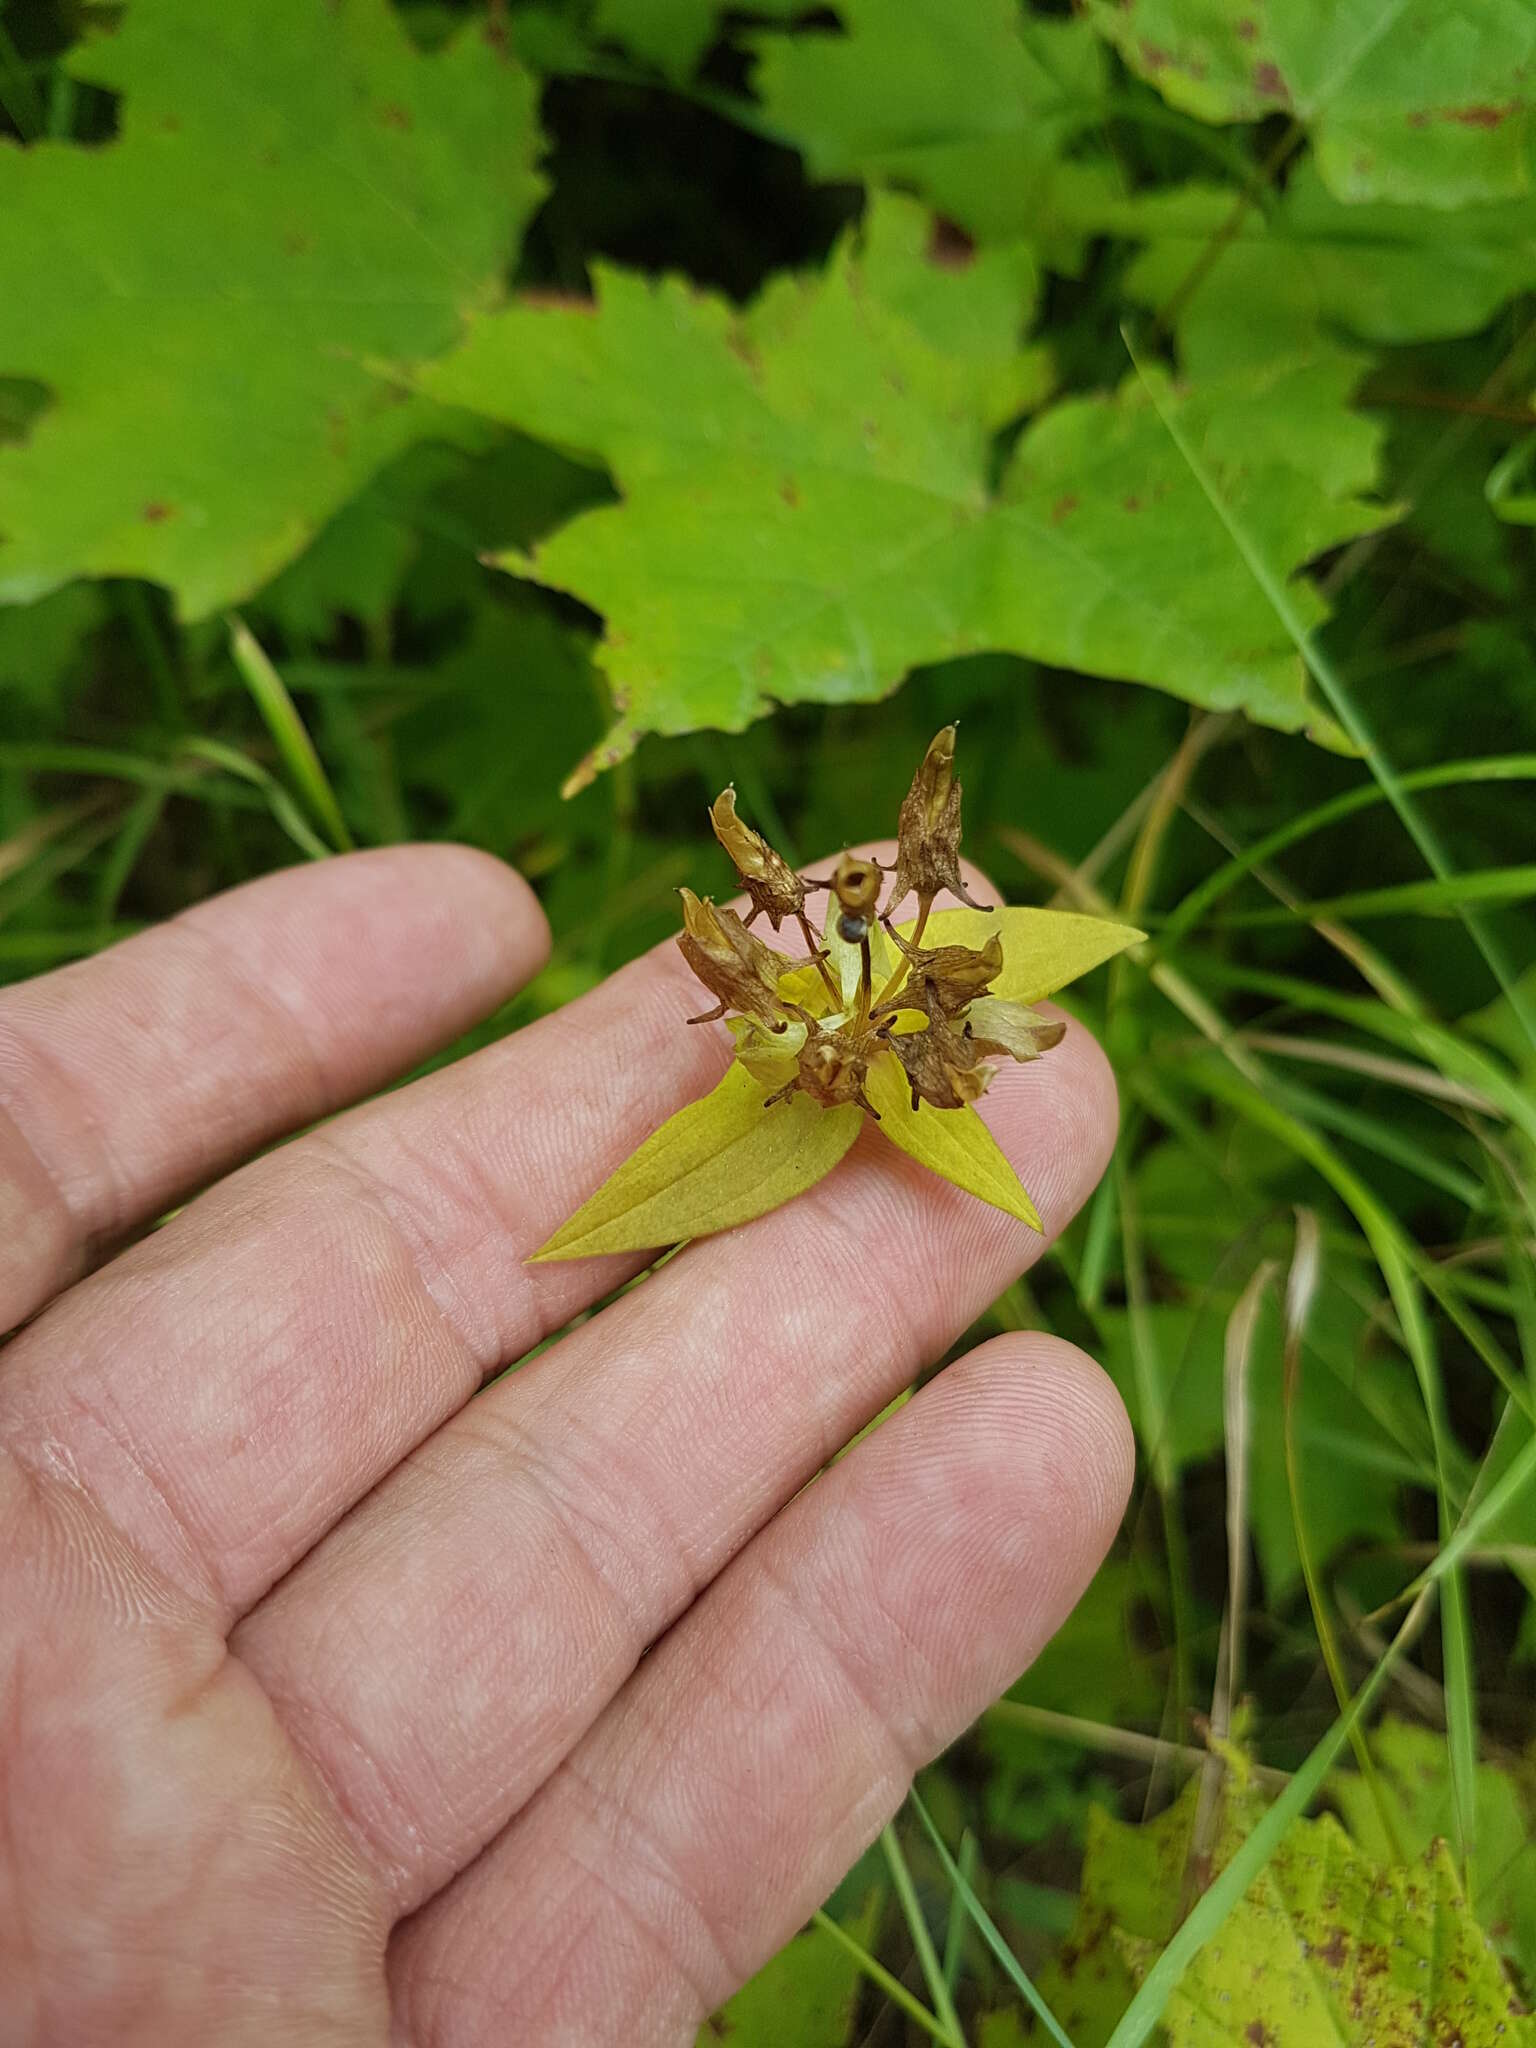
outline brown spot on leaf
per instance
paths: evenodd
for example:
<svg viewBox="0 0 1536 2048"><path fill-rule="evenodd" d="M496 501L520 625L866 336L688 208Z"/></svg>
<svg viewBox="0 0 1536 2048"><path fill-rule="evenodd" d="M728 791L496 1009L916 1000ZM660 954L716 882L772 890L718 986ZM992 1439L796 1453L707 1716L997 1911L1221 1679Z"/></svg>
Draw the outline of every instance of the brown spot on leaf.
<svg viewBox="0 0 1536 2048"><path fill-rule="evenodd" d="M1141 39L1139 46L1142 63L1147 70L1155 72L1168 67L1172 61L1169 51L1145 39Z"/></svg>
<svg viewBox="0 0 1536 2048"><path fill-rule="evenodd" d="M1277 65L1271 61L1262 61L1255 66L1253 75L1255 88L1267 96L1289 102L1290 94L1284 78Z"/></svg>
<svg viewBox="0 0 1536 2048"><path fill-rule="evenodd" d="M175 507L162 501L152 501L145 504L140 515L145 524L156 525L166 522L175 516Z"/></svg>
<svg viewBox="0 0 1536 2048"><path fill-rule="evenodd" d="M1244 2030L1244 2039L1254 2048L1272 2048L1275 2041L1275 2034L1262 2020L1254 2018Z"/></svg>
<svg viewBox="0 0 1536 2048"><path fill-rule="evenodd" d="M1056 500L1051 509L1052 524L1059 524L1078 507L1080 501L1076 494L1067 493Z"/></svg>
<svg viewBox="0 0 1536 2048"><path fill-rule="evenodd" d="M1349 1939L1343 1927L1335 1927L1331 1932L1327 1941L1316 1949L1315 1953L1329 1967L1336 1970L1342 1967L1349 1951Z"/></svg>
<svg viewBox="0 0 1536 2048"><path fill-rule="evenodd" d="M1496 128L1519 109L1517 101L1501 105L1479 104L1448 110L1444 118L1459 125L1486 130Z"/></svg>
<svg viewBox="0 0 1536 2048"><path fill-rule="evenodd" d="M1430 118L1428 114L1419 109L1408 112L1407 119L1408 125L1412 128L1420 130L1428 127Z"/></svg>
<svg viewBox="0 0 1536 2048"><path fill-rule="evenodd" d="M939 214L934 219L926 253L928 261L942 268L959 270L966 268L975 258L975 243L961 226Z"/></svg>
<svg viewBox="0 0 1536 2048"><path fill-rule="evenodd" d="M1142 502L1139 496L1133 493L1125 496L1122 501L1123 508L1126 512L1134 514L1140 511Z"/></svg>
<svg viewBox="0 0 1536 2048"><path fill-rule="evenodd" d="M738 326L733 326L726 335L726 346L747 368L755 379L760 373L760 359L754 346L744 331Z"/></svg>
<svg viewBox="0 0 1536 2048"><path fill-rule="evenodd" d="M781 481L780 488L780 495L783 502L792 509L797 508L801 502L798 488L793 478L786 478Z"/></svg>
<svg viewBox="0 0 1536 2048"><path fill-rule="evenodd" d="M1252 43L1258 36L1258 27L1256 21L1251 18L1245 17L1237 22L1235 29L1236 36L1242 41Z"/></svg>
<svg viewBox="0 0 1536 2048"><path fill-rule="evenodd" d="M392 102L385 104L380 110L380 118L384 125L401 132L409 132L413 126L412 117L407 109L398 103Z"/></svg>
<svg viewBox="0 0 1536 2048"><path fill-rule="evenodd" d="M314 245L313 236L303 229L289 229L284 236L284 247L287 254L294 256L300 256L309 253Z"/></svg>
<svg viewBox="0 0 1536 2048"><path fill-rule="evenodd" d="M181 130L181 122L178 116L172 113L166 113L160 118L159 125L162 132L168 134L178 134Z"/></svg>

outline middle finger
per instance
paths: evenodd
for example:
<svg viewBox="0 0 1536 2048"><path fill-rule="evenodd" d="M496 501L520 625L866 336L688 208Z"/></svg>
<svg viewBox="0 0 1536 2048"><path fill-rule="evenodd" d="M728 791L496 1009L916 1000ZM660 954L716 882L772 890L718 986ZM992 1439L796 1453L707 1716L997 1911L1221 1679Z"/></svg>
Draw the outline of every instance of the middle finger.
<svg viewBox="0 0 1536 2048"><path fill-rule="evenodd" d="M488 1841L572 1747L652 1642L726 1562L862 1423L948 1345L1046 1242L1011 1219L923 1172L868 1128L839 1169L790 1207L692 1247L637 1290L466 1409L398 1469L242 1625L232 1640L355 1829L402 1915L433 1893ZM1114 1137L1114 1084L1092 1036L1076 1026L1050 1058L1002 1073L986 1099L987 1119L1037 1198L1049 1234L1058 1232L1098 1180Z"/></svg>

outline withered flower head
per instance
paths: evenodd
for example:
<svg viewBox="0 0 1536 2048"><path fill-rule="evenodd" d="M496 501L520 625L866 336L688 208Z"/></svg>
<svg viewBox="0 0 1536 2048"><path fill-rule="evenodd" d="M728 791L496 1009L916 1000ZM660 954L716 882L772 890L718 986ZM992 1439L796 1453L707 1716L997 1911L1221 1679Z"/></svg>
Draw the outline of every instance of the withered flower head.
<svg viewBox="0 0 1536 2048"><path fill-rule="evenodd" d="M992 1073L982 1064L980 1050L969 1038L955 1032L943 1015L931 1013L928 1027L911 1033L892 1033L887 1042L904 1067L911 1090L912 1109L916 1111L921 1100L939 1109L957 1109L976 1100L985 1091Z"/></svg>
<svg viewBox="0 0 1536 2048"><path fill-rule="evenodd" d="M1019 1061L1032 1060L1059 1044L1067 1031L1064 1021L1047 1019L1026 1005L1000 998L984 997L972 1003L967 1016L967 1030L972 1042L982 1054L1006 1054Z"/></svg>
<svg viewBox="0 0 1536 2048"><path fill-rule="evenodd" d="M715 835L732 862L753 907L745 922L748 926L764 913L776 933L785 917L798 918L803 910L807 891L805 883L763 837L736 817L734 788L728 787L717 798L708 813Z"/></svg>
<svg viewBox="0 0 1536 2048"><path fill-rule="evenodd" d="M757 1019L772 1029L782 1029L785 1019L778 993L778 976L791 971L795 963L748 931L740 916L730 908L721 909L685 887L679 890L683 905L684 929L676 941L693 972L717 1000L718 1008L688 1022L711 1022L732 1010Z"/></svg>
<svg viewBox="0 0 1536 2048"><path fill-rule="evenodd" d="M806 1023L807 1035L797 1054L796 1076L767 1100L769 1106L801 1090L829 1109L855 1101L879 1122L879 1115L864 1093L870 1059L876 1043L867 1030L826 1029L810 1014L791 1004L795 1016Z"/></svg>
<svg viewBox="0 0 1536 2048"><path fill-rule="evenodd" d="M985 991L1003 970L1003 950L999 935L992 934L980 949L955 944L928 949L911 945L893 930L889 935L908 961L906 988L877 1010L876 1015L905 1008L937 1009L946 1016L954 1017Z"/></svg>
<svg viewBox="0 0 1536 2048"><path fill-rule="evenodd" d="M828 884L839 903L838 928L840 936L851 945L867 938L876 918L883 879L882 870L876 862L844 852Z"/></svg>
<svg viewBox="0 0 1536 2048"><path fill-rule="evenodd" d="M962 788L954 774L956 727L950 724L934 736L899 812L897 865L889 907L892 911L913 891L918 897L920 918L925 918L935 897L946 889L972 908L985 909L967 894L959 869Z"/></svg>
<svg viewBox="0 0 1536 2048"><path fill-rule="evenodd" d="M846 852L827 878L805 881L737 817L730 789L711 806L711 822L751 898L747 920L683 888L680 950L717 1003L706 1019L728 1017L737 1057L709 1095L683 1106L595 1191L534 1256L549 1259L642 1251L745 1223L831 1173L871 1117L887 1142L967 1192L1039 1231L1040 1215L974 1108L1000 1059L1031 1060L1059 1041L1065 1027L992 989L1045 996L1141 939L1139 931L1076 914L999 909L995 929L960 911L929 912L945 889L976 909L959 879L960 803L952 725L935 736L902 806L894 894L880 911L886 872L878 862ZM776 930L790 917L806 940L807 956L793 961L747 929L763 913ZM823 929L814 931L804 911L808 893L832 892ZM889 913L915 890L918 916L893 930Z"/></svg>

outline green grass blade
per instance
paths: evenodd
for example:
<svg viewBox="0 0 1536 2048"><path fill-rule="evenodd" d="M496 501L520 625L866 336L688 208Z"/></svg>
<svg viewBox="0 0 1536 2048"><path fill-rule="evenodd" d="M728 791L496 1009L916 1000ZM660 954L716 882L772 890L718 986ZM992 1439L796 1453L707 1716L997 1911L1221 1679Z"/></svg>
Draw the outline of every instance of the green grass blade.
<svg viewBox="0 0 1536 2048"><path fill-rule="evenodd" d="M1339 897L1275 908L1233 913L1213 920L1214 928L1227 929L1293 926L1297 921L1352 917L1410 915L1428 916L1453 914L1468 902L1514 903L1536 897L1536 866L1526 865L1460 873L1445 880L1431 880L1348 893Z"/></svg>
<svg viewBox="0 0 1536 2048"><path fill-rule="evenodd" d="M1208 910L1252 871L1292 845L1363 810L1387 801L1387 792L1374 782L1343 793L1288 821L1234 857L1184 896L1152 939L1152 948L1157 955L1169 950L1202 919ZM1485 782L1536 780L1536 754L1514 754L1440 763L1400 776L1399 787L1411 791Z"/></svg>
<svg viewBox="0 0 1536 2048"><path fill-rule="evenodd" d="M938 2019L949 2037L959 2041L963 2036L949 1985L934 1948L910 1872L892 1822L888 1823L881 1833L881 1846Z"/></svg>
<svg viewBox="0 0 1536 2048"><path fill-rule="evenodd" d="M944 2048L965 2048L959 2036L949 2034L934 2016L860 1943L823 1910L819 1909L813 1917L814 1924L840 1944L852 1957L860 1970L917 2024Z"/></svg>
<svg viewBox="0 0 1536 2048"><path fill-rule="evenodd" d="M334 850L348 850L354 844L313 742L277 670L243 620L231 612L227 620L232 658L272 737L279 757Z"/></svg>
<svg viewBox="0 0 1536 2048"><path fill-rule="evenodd" d="M1251 534L1231 509L1144 364L1126 329L1121 330L1139 378L1169 435L1341 725L1361 753L1435 878L1449 883L1455 872L1434 830L1396 774L1352 700L1340 676L1295 605L1283 579L1276 575ZM1532 1044L1536 1048L1536 1002L1521 989L1499 943L1475 908L1463 901L1454 908Z"/></svg>
<svg viewBox="0 0 1536 2048"><path fill-rule="evenodd" d="M1016 1958L952 1856L915 1786L909 1791L909 1800L930 1838L948 1877L985 1942L1013 1983L1059 2048L1073 2048L1073 2044Z"/></svg>

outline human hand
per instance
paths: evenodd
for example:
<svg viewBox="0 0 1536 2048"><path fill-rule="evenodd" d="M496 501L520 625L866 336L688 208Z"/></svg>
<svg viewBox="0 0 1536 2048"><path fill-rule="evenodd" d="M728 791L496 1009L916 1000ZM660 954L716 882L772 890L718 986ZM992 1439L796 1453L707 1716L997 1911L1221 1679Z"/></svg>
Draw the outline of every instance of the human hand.
<svg viewBox="0 0 1536 2048"><path fill-rule="evenodd" d="M0 2040L57 2044L413 2043L413 2048L689 2043L699 2021L802 1923L900 1802L912 1774L1018 1674L1071 1609L1110 1540L1128 1488L1132 1447L1120 1402L1096 1367L1057 1339L1009 1335L970 1352L805 1492L832 1453L946 1347L1044 1246L1027 1228L936 1179L866 1132L832 1176L786 1208L702 1243L476 1399L481 1384L643 1266L639 1258L529 1267L525 1257L648 1132L724 1070L725 1034L680 1029L698 991L670 943L555 1016L229 1173L259 1147L373 1089L506 997L539 966L546 927L526 885L488 857L442 846L359 854L252 884L76 967L0 993L0 1330L38 1311L0 1356ZM1001 1073L982 1107L1055 1233L1093 1189L1114 1138L1114 1084L1088 1032L1074 1025L1050 1057ZM84 1278L96 1255L208 1182L197 1202Z"/></svg>

